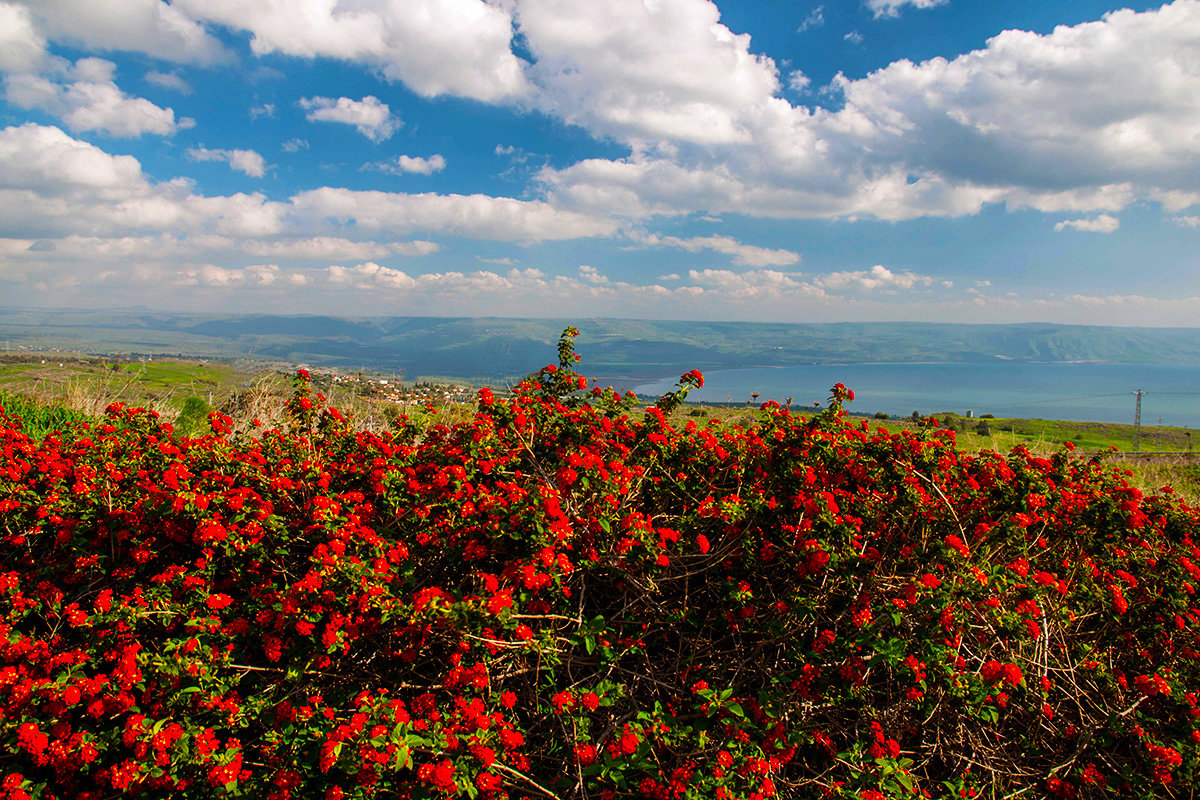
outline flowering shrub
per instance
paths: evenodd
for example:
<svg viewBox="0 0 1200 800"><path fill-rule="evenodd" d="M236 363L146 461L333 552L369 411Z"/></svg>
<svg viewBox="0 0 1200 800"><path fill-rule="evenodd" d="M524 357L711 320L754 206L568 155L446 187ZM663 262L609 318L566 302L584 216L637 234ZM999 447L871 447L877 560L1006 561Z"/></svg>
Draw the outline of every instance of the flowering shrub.
<svg viewBox="0 0 1200 800"><path fill-rule="evenodd" d="M648 409L577 374L570 329L560 342L559 361L519 384L510 400L481 389L475 419L452 427L399 425L385 436L358 431L298 376L287 429L235 435L228 417L210 414L211 434L181 438L149 412L113 405L104 421L34 441L13 417L0 416L0 797L228 796L318 798L863 798L1008 796L1165 797L1196 784L1200 738L1196 512L1169 494L1144 498L1111 468L1072 456L958 452L951 431L889 434L845 418L849 389L835 386L828 411L806 420L768 403L753 426L674 425L664 413L704 378L693 370L661 404Z"/></svg>

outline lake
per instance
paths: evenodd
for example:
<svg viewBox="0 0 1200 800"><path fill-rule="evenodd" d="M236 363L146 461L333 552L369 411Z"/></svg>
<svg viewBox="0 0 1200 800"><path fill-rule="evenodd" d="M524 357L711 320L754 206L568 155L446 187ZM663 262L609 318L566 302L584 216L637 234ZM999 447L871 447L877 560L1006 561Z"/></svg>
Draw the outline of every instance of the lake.
<svg viewBox="0 0 1200 800"><path fill-rule="evenodd" d="M781 403L791 396L794 408L827 402L830 387L839 381L854 391L857 399L847 408L858 413L884 412L893 416L907 416L917 409L923 416L944 411L1014 417L1133 423L1135 410L1135 390L1142 389L1142 424L1196 427L1200 427L1200 367L1127 364L1045 364L1003 361L996 363L912 364L855 364L716 370L705 373L705 388L689 393L689 402L744 402L756 391L758 404L771 399ZM660 395L673 388L677 376L635 386L639 394Z"/></svg>

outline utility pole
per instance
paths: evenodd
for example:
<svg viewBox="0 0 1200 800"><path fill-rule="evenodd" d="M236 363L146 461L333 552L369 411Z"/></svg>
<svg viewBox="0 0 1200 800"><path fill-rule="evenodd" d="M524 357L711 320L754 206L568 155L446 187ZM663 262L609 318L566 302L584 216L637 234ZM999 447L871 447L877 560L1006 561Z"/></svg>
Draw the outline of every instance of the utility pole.
<svg viewBox="0 0 1200 800"><path fill-rule="evenodd" d="M1134 427L1135 425L1134 440L1134 446L1133 448L1135 452L1140 450L1141 422L1141 405L1142 397L1147 393L1139 389L1133 392L1136 398Z"/></svg>

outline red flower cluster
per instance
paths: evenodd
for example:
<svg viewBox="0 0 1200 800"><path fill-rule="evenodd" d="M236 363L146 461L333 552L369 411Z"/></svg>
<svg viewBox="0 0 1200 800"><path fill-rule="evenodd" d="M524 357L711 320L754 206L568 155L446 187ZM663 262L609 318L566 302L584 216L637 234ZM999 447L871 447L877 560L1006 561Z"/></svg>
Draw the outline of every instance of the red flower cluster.
<svg viewBox="0 0 1200 800"><path fill-rule="evenodd" d="M481 389L476 416L455 426L402 422L382 435L356 429L297 377L287 429L238 434L227 416L214 415L209 435L181 438L150 413L114 405L105 419L32 441L14 419L0 416L0 791L3 797L250 796L270 798L615 797L686 798L981 796L1037 789L1061 797L1153 797L1196 782L1200 763L1200 551L1194 539L1198 514L1168 493L1144 498L1116 471L1074 456L958 452L948 431L891 434L849 421L842 407L854 394L838 384L825 411L806 419L769 405L751 425L677 423L671 412L704 377L695 370L651 409L577 374L570 330L559 343L559 363L518 384L509 397Z"/></svg>

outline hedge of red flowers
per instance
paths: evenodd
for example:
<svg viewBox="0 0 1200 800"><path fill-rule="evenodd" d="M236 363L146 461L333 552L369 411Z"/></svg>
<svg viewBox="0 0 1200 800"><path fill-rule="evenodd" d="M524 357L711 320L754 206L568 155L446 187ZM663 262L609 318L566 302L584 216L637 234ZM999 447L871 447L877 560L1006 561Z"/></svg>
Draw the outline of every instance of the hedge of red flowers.
<svg viewBox="0 0 1200 800"><path fill-rule="evenodd" d="M559 361L519 384L510 400L481 389L476 417L453 427L402 422L384 435L357 430L298 377L287 429L234 434L231 419L214 413L209 436L181 438L152 413L113 405L103 421L32 441L15 418L0 416L0 797L513 798L641 798L1170 797L1199 782L1200 702L1197 513L1169 493L1145 498L1118 471L1064 451L1050 458L956 451L952 431L888 433L848 420L841 408L851 393L835 386L829 410L805 420L769 403L752 425L673 424L668 414L703 377L695 371L649 410L577 374L570 329L560 342Z"/></svg>

